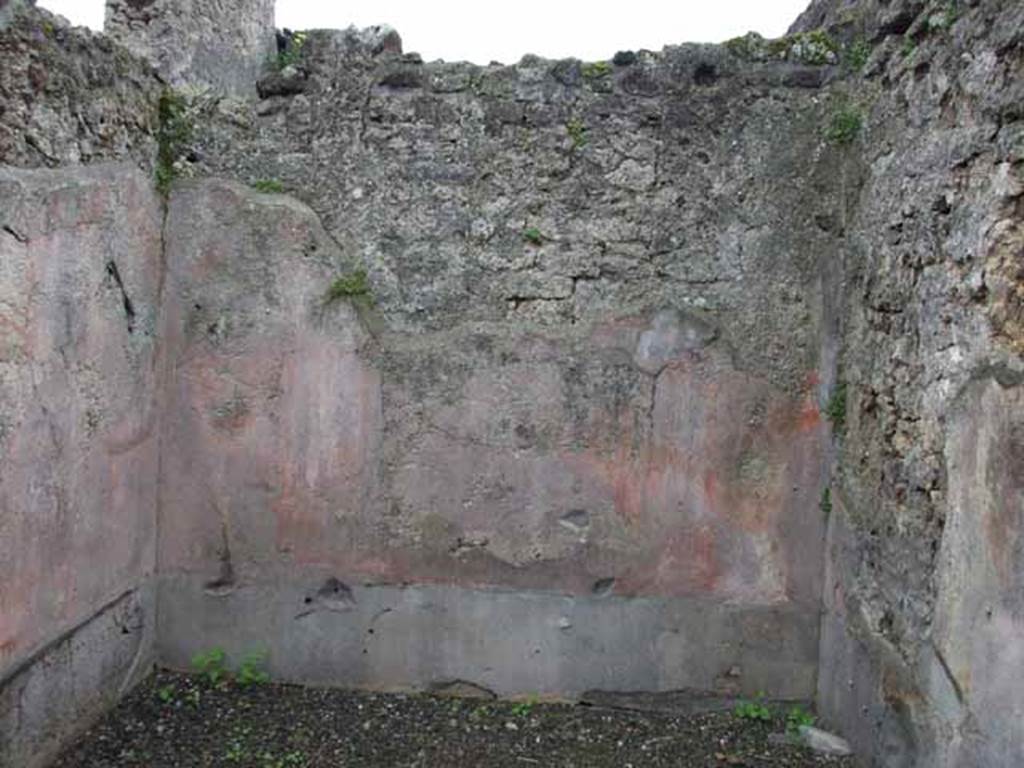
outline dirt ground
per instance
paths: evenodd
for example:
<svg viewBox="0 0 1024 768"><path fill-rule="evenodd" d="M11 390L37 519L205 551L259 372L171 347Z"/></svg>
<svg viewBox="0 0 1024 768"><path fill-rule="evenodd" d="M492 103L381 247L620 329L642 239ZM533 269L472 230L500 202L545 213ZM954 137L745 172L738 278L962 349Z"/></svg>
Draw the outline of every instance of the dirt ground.
<svg viewBox="0 0 1024 768"><path fill-rule="evenodd" d="M786 731L785 713L774 712L770 722L739 718L733 711L687 716L570 705L447 698L422 694L379 694L266 683L211 682L202 677L159 670L57 760L56 768L164 768L242 766L249 768L529 768L535 766L566 768L655 768L771 768L824 766L850 768L856 764L848 758L828 758L768 737Z"/></svg>

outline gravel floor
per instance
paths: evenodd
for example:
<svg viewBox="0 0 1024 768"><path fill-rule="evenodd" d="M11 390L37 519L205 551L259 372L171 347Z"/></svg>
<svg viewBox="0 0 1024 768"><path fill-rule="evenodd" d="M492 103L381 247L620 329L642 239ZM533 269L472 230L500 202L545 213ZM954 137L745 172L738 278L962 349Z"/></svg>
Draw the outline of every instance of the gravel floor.
<svg viewBox="0 0 1024 768"><path fill-rule="evenodd" d="M785 730L782 717L770 723L743 720L728 712L685 717L567 705L454 699L423 695L375 694L264 683L244 686L234 683L212 685L205 678L163 671L156 673L56 761L58 768L241 766L257 768L449 768L557 766L561 768L647 767L699 768L811 766L853 767L852 760L817 756L799 747L769 742L769 734Z"/></svg>

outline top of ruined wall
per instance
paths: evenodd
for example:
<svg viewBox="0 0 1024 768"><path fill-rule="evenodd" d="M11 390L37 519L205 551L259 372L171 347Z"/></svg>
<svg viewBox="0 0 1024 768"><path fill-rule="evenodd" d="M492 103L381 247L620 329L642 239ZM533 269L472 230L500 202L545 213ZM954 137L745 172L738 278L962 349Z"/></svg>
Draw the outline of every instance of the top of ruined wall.
<svg viewBox="0 0 1024 768"><path fill-rule="evenodd" d="M21 167L55 166L111 160L127 160L141 166L148 165L155 152L156 106L161 84L149 65L103 35L69 25L65 19L17 0L0 7L0 132L0 164Z"/></svg>
<svg viewBox="0 0 1024 768"><path fill-rule="evenodd" d="M255 81L268 60L275 53L274 0L235 0L216 2L205 0L106 0L105 33L137 54L151 61L165 80L175 86L205 86L220 92L243 96L253 94Z"/></svg>
<svg viewBox="0 0 1024 768"><path fill-rule="evenodd" d="M791 26L791 32L803 32L820 28L832 30L843 29L855 29L863 34L870 41L875 42L891 34L903 34L929 3L925 0L822 0L813 0L808 7Z"/></svg>
<svg viewBox="0 0 1024 768"><path fill-rule="evenodd" d="M906 41L907 50L935 37L935 32L946 32L946 50L969 51L969 43L985 40L986 46L996 51L1006 51L1016 45L1024 20L1024 5L1003 0L969 0L941 2L934 0L812 0L809 6L790 27L790 33L803 33L820 28L841 42L861 41L871 46L899 36ZM967 23L955 24L961 18L969 19Z"/></svg>
<svg viewBox="0 0 1024 768"><path fill-rule="evenodd" d="M365 266L377 309L393 331L443 331L463 323L509 322L579 334L608 315L640 315L662 306L684 306L720 319L741 364L797 392L816 356L816 333L805 283L814 277L813 260L830 250L837 216L828 181L840 156L824 139L821 87L839 71L826 57L783 52L752 62L722 46L687 45L618 55L610 62L553 61L527 56L513 66L423 62L414 54L401 54L386 36L314 30L307 37L293 75L278 73L261 82L262 101L249 106L214 104L198 113L193 155L184 172L277 183L313 206L354 263ZM772 344L769 336L782 327L789 344Z"/></svg>

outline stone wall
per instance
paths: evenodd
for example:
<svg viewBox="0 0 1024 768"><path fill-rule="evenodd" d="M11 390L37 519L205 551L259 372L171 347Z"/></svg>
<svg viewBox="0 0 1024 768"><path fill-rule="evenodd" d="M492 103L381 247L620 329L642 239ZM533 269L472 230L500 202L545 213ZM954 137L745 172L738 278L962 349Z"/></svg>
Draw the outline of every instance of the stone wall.
<svg viewBox="0 0 1024 768"><path fill-rule="evenodd" d="M1018 678L1024 646L1022 595L1024 564L1018 539L1024 524L1024 486L1019 470L1022 362L1022 190L1024 150L1024 7L1010 2L978 2L953 5L903 2L884 6L815 4L800 23L827 26L836 38L870 41L873 51L860 77L843 84L844 94L864 111L866 122L851 178L859 183L859 197L850 211L844 258L846 281L841 377L847 382L846 425L835 464L819 692L820 710L880 766L1013 766L1024 760L1024 694L1007 680Z"/></svg>
<svg viewBox="0 0 1024 768"><path fill-rule="evenodd" d="M670 308L601 325L567 341L545 326L518 334L492 324L423 335L374 329L386 307L327 295L333 280L346 270L346 257L307 207L235 184L203 181L179 185L170 198L165 339L174 361L162 432L160 657L181 666L200 648L220 644L237 656L258 646L270 651L270 669L283 678L385 687L426 687L460 677L502 693L578 694L589 688L717 690L725 696L764 689L786 699L810 697L814 682L821 536L819 496L821 420L802 396L776 403L778 388L736 369L705 322ZM740 403L743 428L728 411Z"/></svg>
<svg viewBox="0 0 1024 768"><path fill-rule="evenodd" d="M189 182L172 192L169 219L169 339L179 375L167 400L161 515L161 609L163 657L182 665L195 649L217 642L238 653L254 642L268 643L273 671L286 676L375 685L431 685L456 675L504 693L578 693L590 687L698 690L806 698L814 691L824 517L820 504L830 429L819 412L831 382L834 342L822 312L836 245L840 191L833 181L843 154L822 140L825 103L818 88L834 70L797 61L747 62L716 46L689 46L619 57L619 64L527 59L512 67L422 63L382 31L311 32L293 74L265 79L257 104L199 99L189 172L287 190L310 208L233 185ZM332 284L366 274L357 295L329 300ZM509 615L533 617L510 639ZM451 606L466 605L461 632ZM174 620L200 616L200 630Z"/></svg>
<svg viewBox="0 0 1024 768"><path fill-rule="evenodd" d="M31 765L119 697L152 664L155 615L152 585L156 536L157 410L156 321L161 281L161 211L149 178L128 166L100 166L93 169L0 170L0 456L4 465L0 480L0 728L0 754L12 765Z"/></svg>
<svg viewBox="0 0 1024 768"><path fill-rule="evenodd" d="M154 657L158 382L156 323L162 272L162 211L148 174L133 165L148 162L153 152L158 84L148 66L103 38L22 3L7 3L0 17L0 296L0 764L15 766L41 765L66 741L110 706L150 668Z"/></svg>

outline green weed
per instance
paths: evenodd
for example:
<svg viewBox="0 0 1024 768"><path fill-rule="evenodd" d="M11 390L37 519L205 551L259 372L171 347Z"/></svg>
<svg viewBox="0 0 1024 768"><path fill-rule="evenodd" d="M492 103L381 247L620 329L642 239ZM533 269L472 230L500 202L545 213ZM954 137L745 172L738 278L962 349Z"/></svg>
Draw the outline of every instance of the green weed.
<svg viewBox="0 0 1024 768"><path fill-rule="evenodd" d="M156 186L161 195L166 196L173 181L177 176L176 162L192 138L193 130L188 114L188 107L185 97L169 88L165 88L158 99L157 156L155 175Z"/></svg>
<svg viewBox="0 0 1024 768"><path fill-rule="evenodd" d="M534 245L540 245L543 243L544 237L540 230L536 227L528 227L522 232L524 240Z"/></svg>
<svg viewBox="0 0 1024 768"><path fill-rule="evenodd" d="M802 726L813 726L816 721L816 718L800 706L794 706L787 711L786 720L787 732L791 734L798 733Z"/></svg>
<svg viewBox="0 0 1024 768"><path fill-rule="evenodd" d="M324 300L329 304L345 298L359 298L368 299L371 293L366 269L357 269L348 274L337 278L331 283Z"/></svg>
<svg viewBox="0 0 1024 768"><path fill-rule="evenodd" d="M307 764L307 757L300 751L296 750L292 750L280 757L275 756L269 752L264 752L260 757L260 768L298 768Z"/></svg>
<svg viewBox="0 0 1024 768"><path fill-rule="evenodd" d="M226 653L221 647L215 647L197 654L192 659L192 665L196 672L203 676L211 685L215 686L227 679L227 671L225 665Z"/></svg>
<svg viewBox="0 0 1024 768"><path fill-rule="evenodd" d="M727 49L731 53L738 58L746 60L751 60L755 58L761 50L765 49L765 41L755 33L737 37L727 40L724 44Z"/></svg>
<svg viewBox="0 0 1024 768"><path fill-rule="evenodd" d="M831 120L825 131L825 138L832 143L839 145L846 145L852 143L859 135L863 126L863 117L861 113L856 107L848 105L836 110L832 115Z"/></svg>
<svg viewBox="0 0 1024 768"><path fill-rule="evenodd" d="M607 76L611 71L611 64L607 61L597 61L584 64L581 69L582 74L585 78L592 79L597 79Z"/></svg>
<svg viewBox="0 0 1024 768"><path fill-rule="evenodd" d="M844 53L844 61L848 69L853 72L858 72L862 71L868 60L872 51L870 44L862 38L856 38L846 49Z"/></svg>
<svg viewBox="0 0 1024 768"><path fill-rule="evenodd" d="M836 385L824 408L824 413L832 425L833 429L836 433L841 433L845 426L847 413L846 412L847 388L845 382L839 381Z"/></svg>
<svg viewBox="0 0 1024 768"><path fill-rule="evenodd" d="M835 62L838 56L839 47L833 38L823 30L818 29L803 33L798 33L792 36L793 42L790 49L798 60L808 64L817 65L822 65Z"/></svg>
<svg viewBox="0 0 1024 768"><path fill-rule="evenodd" d="M772 718L772 713L768 706L763 702L763 693L759 693L756 700L748 700L742 701L736 705L734 712L735 716L742 720L757 722L769 722Z"/></svg>
<svg viewBox="0 0 1024 768"><path fill-rule="evenodd" d="M282 193L286 190L284 186L278 179L259 179L251 184L254 189L262 193Z"/></svg>
<svg viewBox="0 0 1024 768"><path fill-rule="evenodd" d="M247 750L241 741L236 740L230 743L227 748L224 756L227 761L235 763L240 763L247 758Z"/></svg>
<svg viewBox="0 0 1024 768"><path fill-rule="evenodd" d="M247 686L265 683L271 679L265 668L267 654L262 651L251 651L242 658L236 677L237 683L242 686Z"/></svg>
<svg viewBox="0 0 1024 768"><path fill-rule="evenodd" d="M299 61L307 39L307 34L304 32L293 33L284 50L279 52L272 62L275 69L279 71L291 66L295 66Z"/></svg>
<svg viewBox="0 0 1024 768"><path fill-rule="evenodd" d="M566 124L566 129L573 142L573 149L581 149L588 143L587 128L585 124L577 118L574 118Z"/></svg>
<svg viewBox="0 0 1024 768"><path fill-rule="evenodd" d="M823 489L821 499L819 503L819 508L826 516L830 514L832 510L832 505L830 489L827 487Z"/></svg>
<svg viewBox="0 0 1024 768"><path fill-rule="evenodd" d="M514 703L511 709L512 714L518 717L528 717L537 703L537 700L534 696L526 700Z"/></svg>

